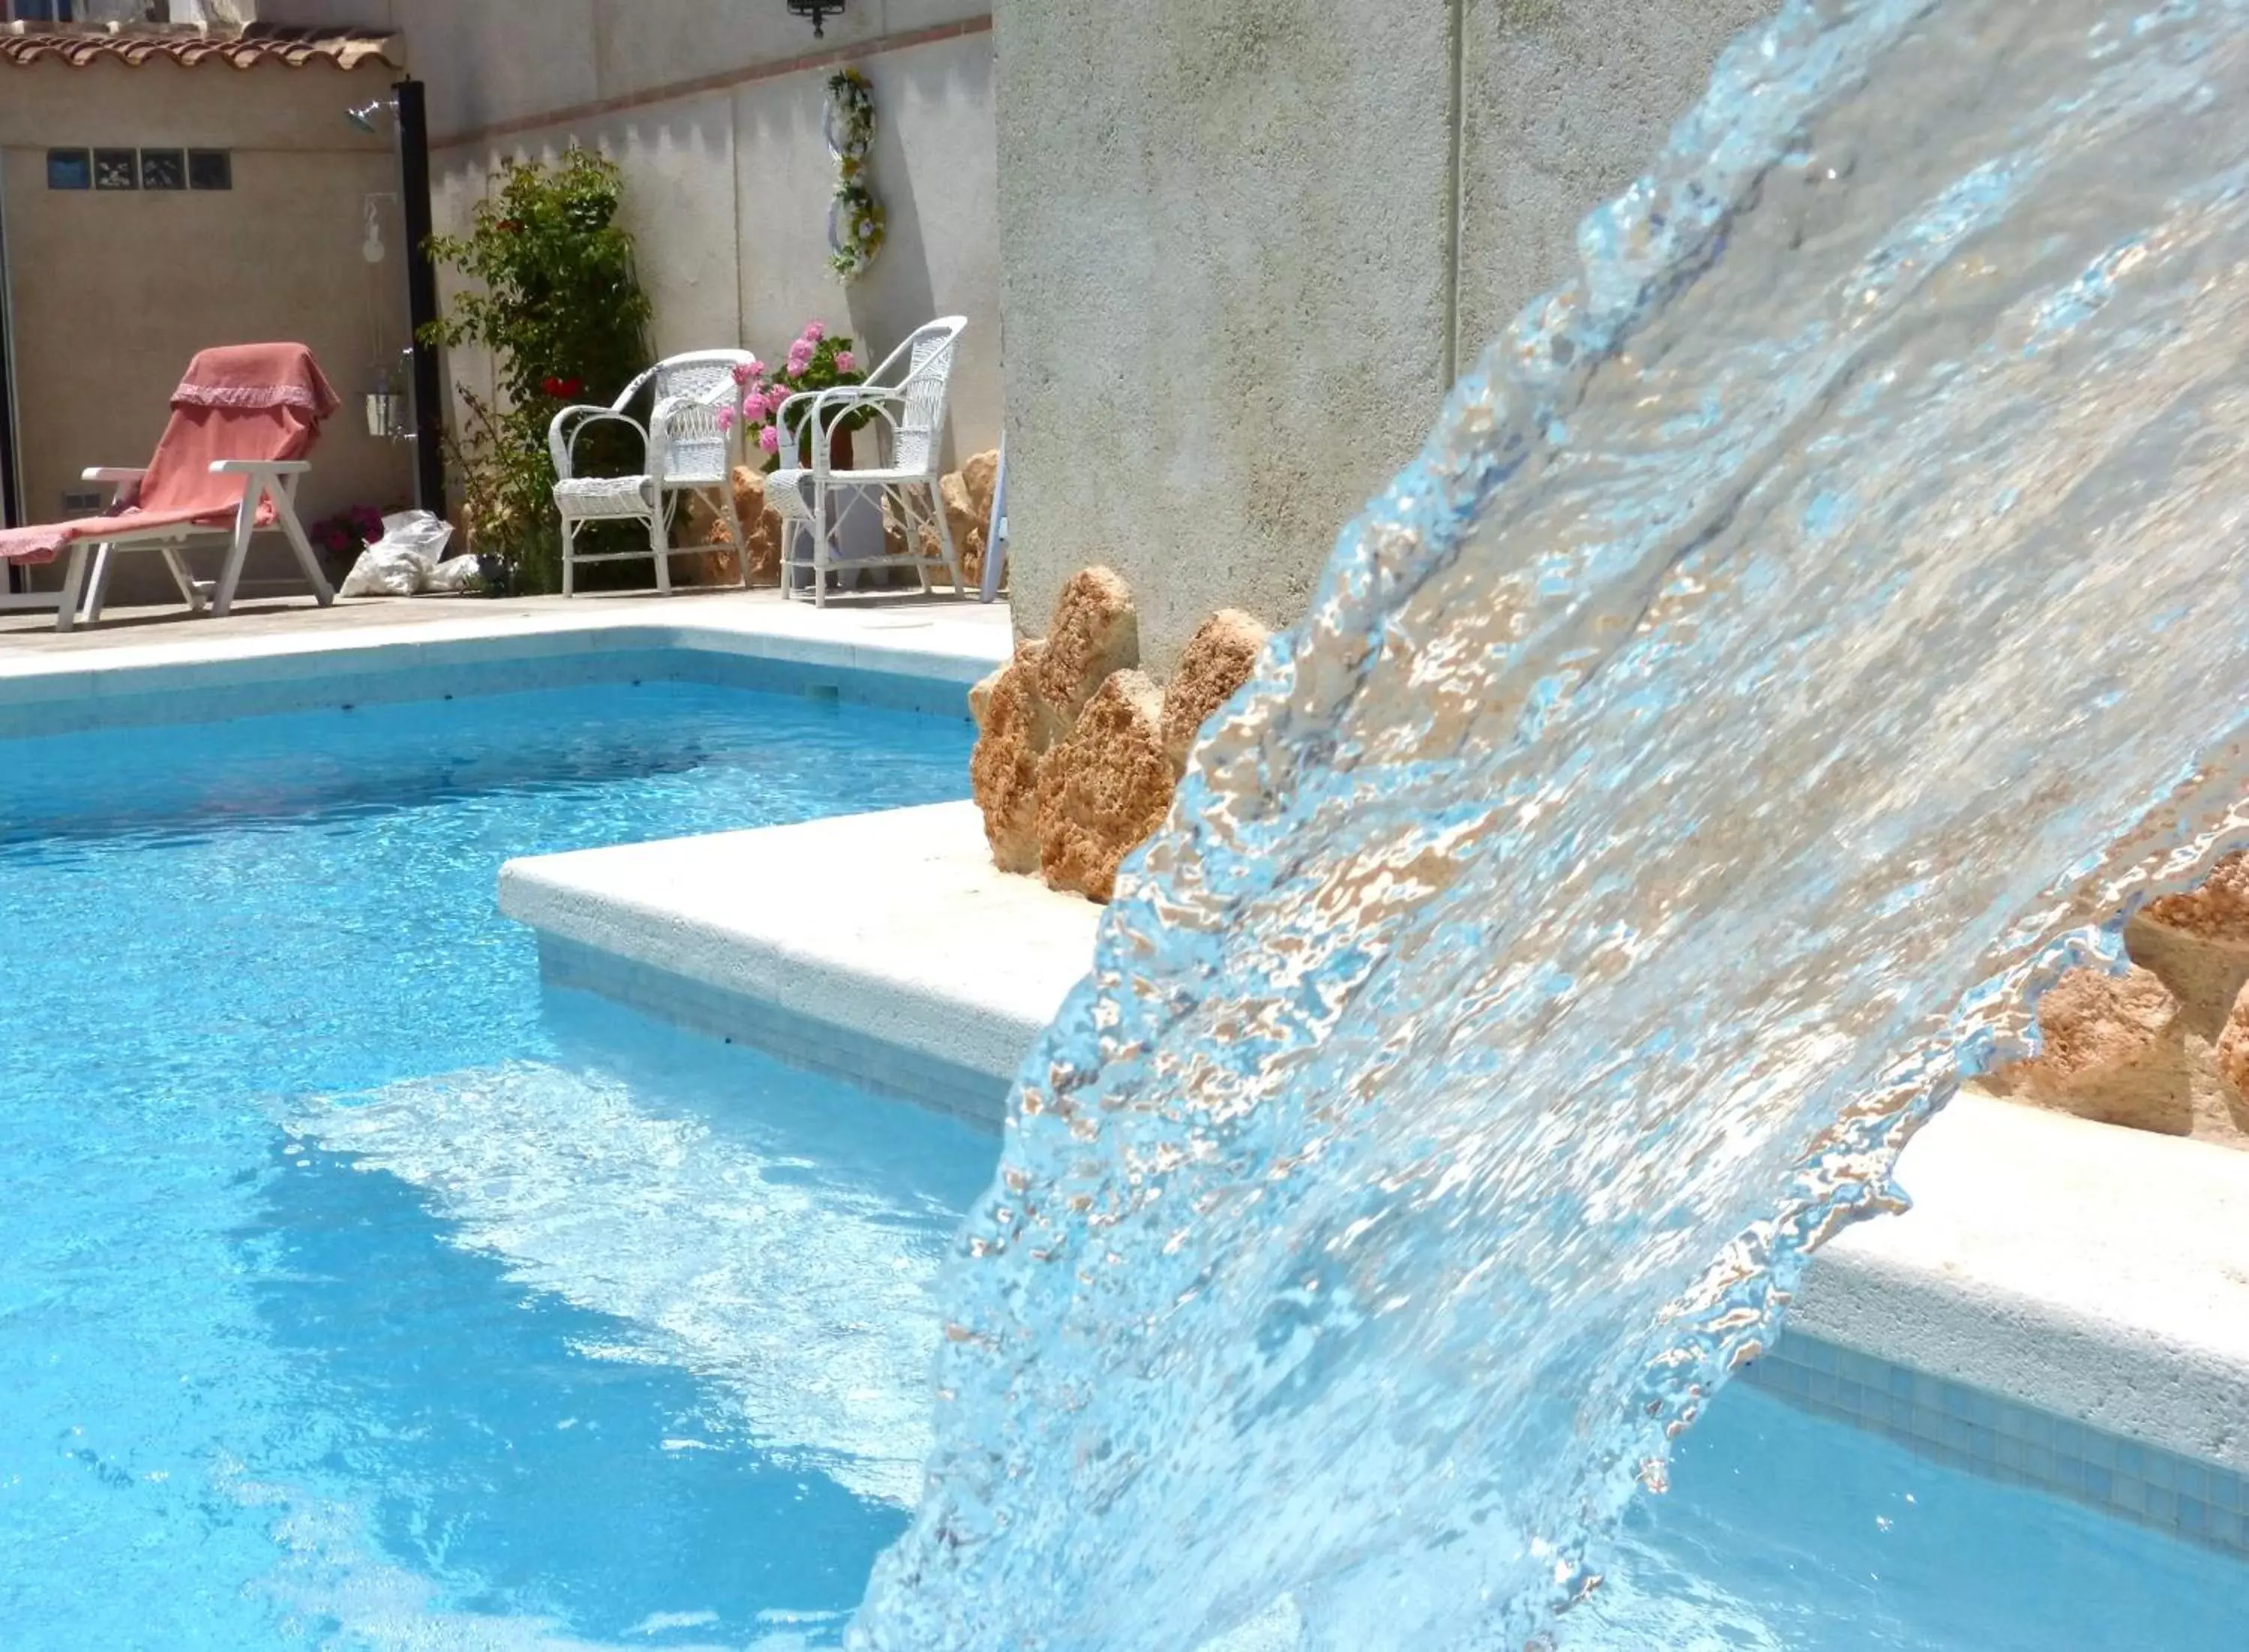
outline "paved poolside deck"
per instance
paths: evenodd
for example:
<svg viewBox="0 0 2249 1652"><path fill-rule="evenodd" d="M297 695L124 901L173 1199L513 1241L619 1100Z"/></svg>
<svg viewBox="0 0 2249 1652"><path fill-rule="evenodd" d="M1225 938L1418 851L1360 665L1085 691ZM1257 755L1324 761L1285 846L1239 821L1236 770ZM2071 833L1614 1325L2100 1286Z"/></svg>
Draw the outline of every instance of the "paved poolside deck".
<svg viewBox="0 0 2249 1652"><path fill-rule="evenodd" d="M52 668L56 660L111 665L160 655L166 659L236 657L365 644L385 633L432 638L553 631L591 631L622 626L680 625L777 637L881 641L916 632L928 646L996 660L1006 657L1009 624L1008 606L915 594L836 600L823 609L783 600L777 590L726 591L662 597L651 593L508 599L450 597L340 599L323 610L307 596L241 601L225 618L191 614L181 605L109 609L100 624L58 634L51 614L0 610L0 676Z"/></svg>
<svg viewBox="0 0 2249 1652"><path fill-rule="evenodd" d="M768 672L814 670L869 692L855 697L965 715L965 689L1006 657L1013 643L1007 608L950 597L865 600L815 609L767 591L663 598L634 595L511 600L423 598L344 600L324 611L306 601L248 605L223 620L187 616L181 608L130 612L94 629L64 634L14 621L0 631L0 737L300 709L326 701L416 697L434 671L454 674L463 692L558 682L594 656L636 649L678 649L683 664L711 665L712 655Z"/></svg>

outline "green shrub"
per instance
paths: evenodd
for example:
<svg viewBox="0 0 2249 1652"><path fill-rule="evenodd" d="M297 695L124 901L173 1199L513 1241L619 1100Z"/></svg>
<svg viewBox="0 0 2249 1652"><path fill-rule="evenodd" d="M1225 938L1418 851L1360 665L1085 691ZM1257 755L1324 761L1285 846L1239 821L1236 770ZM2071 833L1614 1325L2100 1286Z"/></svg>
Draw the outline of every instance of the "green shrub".
<svg viewBox="0 0 2249 1652"><path fill-rule="evenodd" d="M645 364L650 307L634 275L632 237L616 224L622 181L614 162L574 144L551 168L536 162L509 161L494 177L495 190L475 207L472 228L465 237L432 236L431 256L475 284L424 335L435 344L484 346L494 358L496 394L491 401L461 388L463 415L447 433L447 454L462 495L461 513L469 548L501 561L507 586L518 592L555 589L559 582L559 525L550 493L555 478L547 444L548 424L560 408L573 402L609 403ZM579 465L588 472L635 472L643 462L629 430L596 424L578 444Z"/></svg>

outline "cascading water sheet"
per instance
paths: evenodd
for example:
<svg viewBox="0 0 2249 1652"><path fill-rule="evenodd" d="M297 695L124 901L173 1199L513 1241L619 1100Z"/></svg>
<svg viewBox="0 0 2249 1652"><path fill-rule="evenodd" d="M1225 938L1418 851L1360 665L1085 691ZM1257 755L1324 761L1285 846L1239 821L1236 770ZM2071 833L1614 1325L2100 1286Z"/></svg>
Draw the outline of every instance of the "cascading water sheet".
<svg viewBox="0 0 2249 1652"><path fill-rule="evenodd" d="M1458 389L1423 456L1344 536L1313 611L1207 734L1168 825L1125 877L1086 983L1024 1066L1001 1175L959 1241L928 1489L914 1528L879 1566L853 1638L862 1649L1191 1649L1252 1621L1316 1649L1522 1647L1595 1579L1603 1531L1733 1361L1764 1340L1806 1248L1840 1222L1891 1205L1895 1150L1965 1073L2024 1045L2028 997L2067 962L2112 952L2121 908L2191 876L2242 833L2241 690L2249 684L2249 4L2209 0L2137 8L2084 0L1799 3L1732 51L1648 177L1585 226L1582 276L1530 313Z"/></svg>

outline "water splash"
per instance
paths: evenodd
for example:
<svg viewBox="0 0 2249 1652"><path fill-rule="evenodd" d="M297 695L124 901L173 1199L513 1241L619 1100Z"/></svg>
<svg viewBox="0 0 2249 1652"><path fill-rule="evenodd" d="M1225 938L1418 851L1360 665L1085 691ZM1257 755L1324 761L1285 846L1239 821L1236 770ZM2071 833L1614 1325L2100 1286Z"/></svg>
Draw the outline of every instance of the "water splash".
<svg viewBox="0 0 2249 1652"><path fill-rule="evenodd" d="M1582 278L1533 310L1456 391L1425 453L1343 538L1313 611L1207 734L1167 826L1130 873L1102 930L1095 970L1023 1068L1000 1180L963 1232L927 1492L913 1531L881 1564L852 1637L862 1649L1189 1648L1281 1612L1310 1648L1522 1646L1591 1582L1598 1537L1731 1363L1764 1339L1809 1245L1840 1223L1894 1204L1894 1153L1965 1073L2025 1045L2028 999L2067 963L2114 953L2119 910L2191 876L2243 833L2244 465L2249 454L2249 0L2180 0L2148 10L2084 0L1805 0L1735 47L1651 174L1584 228Z"/></svg>

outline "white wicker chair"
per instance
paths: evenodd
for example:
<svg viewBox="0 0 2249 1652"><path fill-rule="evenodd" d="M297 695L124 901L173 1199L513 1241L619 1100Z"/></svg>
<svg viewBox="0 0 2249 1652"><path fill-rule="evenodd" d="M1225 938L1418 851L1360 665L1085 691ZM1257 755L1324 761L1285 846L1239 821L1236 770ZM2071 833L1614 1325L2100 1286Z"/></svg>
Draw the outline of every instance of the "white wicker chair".
<svg viewBox="0 0 2249 1652"><path fill-rule="evenodd" d="M721 493L745 586L748 576L745 530L735 508L731 473L739 452L733 430L722 429L719 415L740 399L733 368L755 359L748 351L715 350L671 356L634 379L610 407L572 406L557 414L550 425L548 442L558 480L553 492L561 523L563 595L574 595L576 564L651 557L657 589L668 594L672 589L669 569L671 524L679 492L716 487ZM620 476L581 476L574 474L576 441L586 428L602 420L622 422L640 435L645 457L643 473ZM645 524L649 543L646 550L581 554L575 550L576 531L588 521L634 520ZM653 383L654 403L645 427L626 411L640 392Z"/></svg>
<svg viewBox="0 0 2249 1652"><path fill-rule="evenodd" d="M765 496L781 522L780 556L783 594L794 596L799 568L809 571L808 590L815 606L824 606L830 569L913 566L927 593L931 568L943 566L958 593L963 582L939 489L939 466L950 377L965 317L949 316L923 326L890 353L863 382L788 397L776 415L782 453L802 453L808 433L810 467L782 468L768 475ZM879 511L884 497L896 501L907 552L841 559L834 555L836 531L843 513L856 504ZM839 416L866 410L874 415L860 432L876 434L887 462L837 470L829 465L829 435ZM920 529L925 519L935 527L942 560L922 553Z"/></svg>

